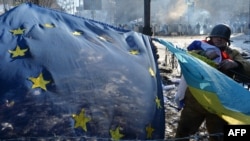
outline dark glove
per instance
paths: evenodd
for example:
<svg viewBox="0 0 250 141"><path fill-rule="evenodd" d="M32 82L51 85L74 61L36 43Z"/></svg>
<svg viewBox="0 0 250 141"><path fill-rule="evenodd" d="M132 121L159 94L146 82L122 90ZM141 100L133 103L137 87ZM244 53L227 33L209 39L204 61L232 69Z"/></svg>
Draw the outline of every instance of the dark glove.
<svg viewBox="0 0 250 141"><path fill-rule="evenodd" d="M227 60L223 60L219 65L219 69L223 70L227 70L232 69L239 67L239 65L236 61L229 59L225 59Z"/></svg>

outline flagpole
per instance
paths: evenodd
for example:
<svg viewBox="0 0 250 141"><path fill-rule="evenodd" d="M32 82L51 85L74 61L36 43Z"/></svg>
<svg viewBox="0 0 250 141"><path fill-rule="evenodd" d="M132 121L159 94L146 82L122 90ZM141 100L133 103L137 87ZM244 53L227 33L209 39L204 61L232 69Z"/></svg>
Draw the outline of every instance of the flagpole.
<svg viewBox="0 0 250 141"><path fill-rule="evenodd" d="M143 34L145 34L151 36L152 36L152 28L150 26L150 4L151 0L144 0L144 21Z"/></svg>

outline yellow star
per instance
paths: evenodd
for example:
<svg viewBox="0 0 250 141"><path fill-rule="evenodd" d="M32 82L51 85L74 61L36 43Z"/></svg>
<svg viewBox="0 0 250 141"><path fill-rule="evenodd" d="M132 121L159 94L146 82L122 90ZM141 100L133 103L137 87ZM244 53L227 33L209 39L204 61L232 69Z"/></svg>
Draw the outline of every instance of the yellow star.
<svg viewBox="0 0 250 141"><path fill-rule="evenodd" d="M72 34L76 36L79 36L83 33L76 31L74 31Z"/></svg>
<svg viewBox="0 0 250 141"><path fill-rule="evenodd" d="M137 50L130 50L130 52L129 50L130 54L134 55L138 55L139 53L139 51Z"/></svg>
<svg viewBox="0 0 250 141"><path fill-rule="evenodd" d="M20 56L24 56L26 51L29 49L23 49L22 51L18 45L15 50L11 51L10 49L9 52L10 53L12 54L12 58Z"/></svg>
<svg viewBox="0 0 250 141"><path fill-rule="evenodd" d="M52 24L46 23L45 25L44 23L44 27L48 28L52 28L56 27Z"/></svg>
<svg viewBox="0 0 250 141"><path fill-rule="evenodd" d="M154 78L155 74L152 68L150 66L149 71L151 75L152 76L153 76Z"/></svg>
<svg viewBox="0 0 250 141"><path fill-rule="evenodd" d="M80 113L78 114L80 115L77 115L73 114L72 116L76 122L74 127L76 128L79 127L83 127L81 128L85 131L87 131L87 128L86 123L90 121L91 119L92 118L85 117L85 111L83 108Z"/></svg>
<svg viewBox="0 0 250 141"><path fill-rule="evenodd" d="M50 81L48 81L44 80L43 76L42 72L37 78L31 77L28 79L33 82L33 84L32 88L39 88L39 87L46 91L46 89L47 91L46 86Z"/></svg>
<svg viewBox="0 0 250 141"><path fill-rule="evenodd" d="M23 33L25 29L23 29L17 28L19 29L11 30L9 31L11 32L15 35L23 34Z"/></svg>
<svg viewBox="0 0 250 141"><path fill-rule="evenodd" d="M149 124L146 128L147 136L148 140L150 138L152 138L152 134L155 129L151 127L151 124Z"/></svg>
<svg viewBox="0 0 250 141"><path fill-rule="evenodd" d="M110 130L110 132L112 139L116 141L120 140L120 138L121 138L125 135L121 134L120 133L119 131L120 127L118 127L114 130Z"/></svg>
<svg viewBox="0 0 250 141"><path fill-rule="evenodd" d="M157 96L155 100L155 101L158 109L162 108L161 103L160 105L160 100Z"/></svg>

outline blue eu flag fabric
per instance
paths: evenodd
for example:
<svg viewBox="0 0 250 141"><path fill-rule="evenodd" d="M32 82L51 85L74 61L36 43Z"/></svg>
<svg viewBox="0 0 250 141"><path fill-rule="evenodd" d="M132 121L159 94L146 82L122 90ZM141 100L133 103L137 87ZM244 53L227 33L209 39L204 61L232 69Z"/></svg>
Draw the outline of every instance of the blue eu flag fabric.
<svg viewBox="0 0 250 141"><path fill-rule="evenodd" d="M164 139L165 127L165 116L161 81L156 60L156 53L152 44L150 37L136 32L116 28L106 24L38 6L30 3L25 3L14 8L0 16L0 112L0 120L1 124L0 139L30 138L61 139L66 138L88 140L86 139L107 140L155 140Z"/></svg>

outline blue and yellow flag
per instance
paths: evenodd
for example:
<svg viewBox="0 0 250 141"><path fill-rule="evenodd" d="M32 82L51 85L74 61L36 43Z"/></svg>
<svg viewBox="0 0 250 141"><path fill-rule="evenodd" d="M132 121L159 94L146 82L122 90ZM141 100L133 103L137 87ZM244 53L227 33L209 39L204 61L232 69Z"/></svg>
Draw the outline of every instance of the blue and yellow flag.
<svg viewBox="0 0 250 141"><path fill-rule="evenodd" d="M28 3L26 3L14 8L0 16L0 112L0 120L1 124L0 139L29 138L47 138L51 139L55 138L59 139L70 138L74 139L121 140L149 140L164 139L165 127L165 116L161 81L156 60L156 54L153 50L152 43L149 36L131 31L119 29L106 24L78 17L50 9L45 8Z"/></svg>
<svg viewBox="0 0 250 141"><path fill-rule="evenodd" d="M170 42L165 41L161 39L157 39L155 40L167 47L168 50L174 53L180 64L181 70L189 88L194 96L200 104L204 106L208 110L218 115L227 121L231 124L250 124L250 92L246 89L240 84L211 66L191 55L185 51L177 48Z"/></svg>

